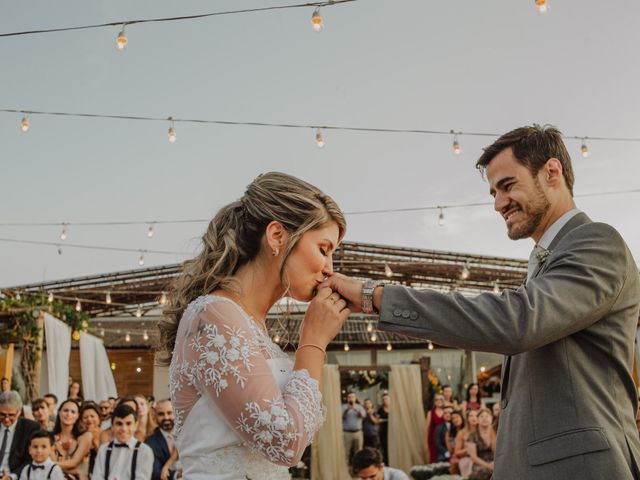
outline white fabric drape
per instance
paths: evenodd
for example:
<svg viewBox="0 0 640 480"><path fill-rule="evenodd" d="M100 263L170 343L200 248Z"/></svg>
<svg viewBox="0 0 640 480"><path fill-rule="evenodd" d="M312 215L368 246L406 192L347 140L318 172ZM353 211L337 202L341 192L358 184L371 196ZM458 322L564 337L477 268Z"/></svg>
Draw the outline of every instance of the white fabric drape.
<svg viewBox="0 0 640 480"><path fill-rule="evenodd" d="M68 389L69 363L71 347L71 328L66 324L47 313L44 313L44 323L46 344L47 384L45 393L52 393L56 395L60 401L67 398Z"/></svg>
<svg viewBox="0 0 640 480"><path fill-rule="evenodd" d="M423 465L426 457L425 446L425 419L422 404L420 365L392 365L389 378L390 404L388 437L389 459L390 466L409 472L414 465Z"/></svg>
<svg viewBox="0 0 640 480"><path fill-rule="evenodd" d="M323 371L323 379L321 389L323 403L326 408L326 421L318 432L312 445L311 480L347 480L351 478L348 471L343 440L340 386L340 374L337 365L325 365Z"/></svg>
<svg viewBox="0 0 640 480"><path fill-rule="evenodd" d="M108 399L110 397L117 397L117 393L114 379L107 354L102 341L99 338L81 331L80 342L80 356L83 392L84 398L88 400L93 400L97 402Z"/></svg>

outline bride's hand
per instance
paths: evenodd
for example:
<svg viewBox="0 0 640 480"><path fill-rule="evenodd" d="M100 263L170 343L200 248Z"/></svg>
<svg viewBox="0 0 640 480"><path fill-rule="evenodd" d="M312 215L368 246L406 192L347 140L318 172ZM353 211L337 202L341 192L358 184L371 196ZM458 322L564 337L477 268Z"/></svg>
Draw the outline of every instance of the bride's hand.
<svg viewBox="0 0 640 480"><path fill-rule="evenodd" d="M347 303L337 292L333 292L330 287L319 287L315 296L308 306L300 332L300 344L313 343L325 348L337 334L348 317L351 312L349 308L346 307Z"/></svg>

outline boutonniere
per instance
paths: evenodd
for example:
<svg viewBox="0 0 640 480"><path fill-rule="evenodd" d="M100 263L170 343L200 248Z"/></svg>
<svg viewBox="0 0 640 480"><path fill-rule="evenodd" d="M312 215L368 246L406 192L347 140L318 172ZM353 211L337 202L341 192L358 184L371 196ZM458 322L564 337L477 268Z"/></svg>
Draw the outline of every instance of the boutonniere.
<svg viewBox="0 0 640 480"><path fill-rule="evenodd" d="M544 264L551 253L551 251L546 249L541 249L536 255L537 260L538 264L539 267L543 265L545 265Z"/></svg>

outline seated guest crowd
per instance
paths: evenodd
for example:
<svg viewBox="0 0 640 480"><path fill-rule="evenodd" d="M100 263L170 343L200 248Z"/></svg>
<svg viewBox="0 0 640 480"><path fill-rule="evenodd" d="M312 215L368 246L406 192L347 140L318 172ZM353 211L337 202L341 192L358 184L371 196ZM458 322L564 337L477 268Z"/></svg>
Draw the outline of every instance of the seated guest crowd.
<svg viewBox="0 0 640 480"><path fill-rule="evenodd" d="M16 391L6 390L0 393L0 480L87 480L91 478L111 480L173 480L181 475L175 440L173 435L174 417L171 402L167 399L159 401L153 407L143 395L104 400L98 403L82 400L77 387L68 398L59 404L55 395L48 394L31 402L33 420L25 418L22 399Z"/></svg>

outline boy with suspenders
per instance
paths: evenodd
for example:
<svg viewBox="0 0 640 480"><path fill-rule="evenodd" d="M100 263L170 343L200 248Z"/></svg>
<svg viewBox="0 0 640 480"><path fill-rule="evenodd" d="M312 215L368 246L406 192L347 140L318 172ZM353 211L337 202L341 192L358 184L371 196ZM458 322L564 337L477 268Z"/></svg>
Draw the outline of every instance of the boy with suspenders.
<svg viewBox="0 0 640 480"><path fill-rule="evenodd" d="M134 436L138 424L136 411L128 405L121 404L116 407L112 414L112 424L113 440L100 446L96 457L92 476L92 480L151 480L154 457L152 449L147 445L137 440Z"/></svg>
<svg viewBox="0 0 640 480"><path fill-rule="evenodd" d="M30 437L28 450L31 458L31 462L24 466L20 475L20 480L64 480L64 475L62 469L55 463L51 460L50 456L53 450L54 439L52 433L45 430L36 430Z"/></svg>

